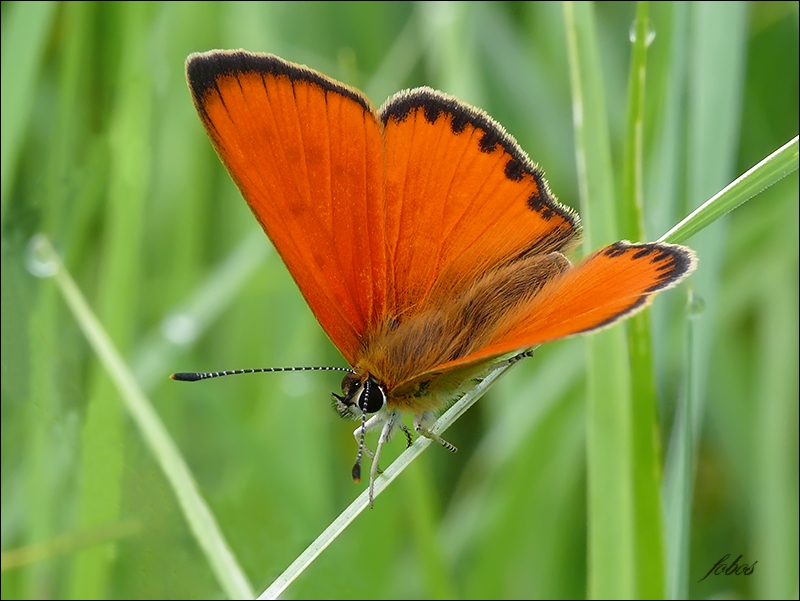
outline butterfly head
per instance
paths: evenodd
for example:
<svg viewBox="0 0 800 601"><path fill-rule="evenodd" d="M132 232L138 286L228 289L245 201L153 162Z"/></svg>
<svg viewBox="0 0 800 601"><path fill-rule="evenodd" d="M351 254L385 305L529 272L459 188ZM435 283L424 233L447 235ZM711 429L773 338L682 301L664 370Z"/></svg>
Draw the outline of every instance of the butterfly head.
<svg viewBox="0 0 800 601"><path fill-rule="evenodd" d="M387 398L384 388L375 377L369 374L360 374L356 372L347 372L342 381L342 395L333 394L334 407L341 416L357 419L364 414L372 414L377 412L385 406Z"/></svg>

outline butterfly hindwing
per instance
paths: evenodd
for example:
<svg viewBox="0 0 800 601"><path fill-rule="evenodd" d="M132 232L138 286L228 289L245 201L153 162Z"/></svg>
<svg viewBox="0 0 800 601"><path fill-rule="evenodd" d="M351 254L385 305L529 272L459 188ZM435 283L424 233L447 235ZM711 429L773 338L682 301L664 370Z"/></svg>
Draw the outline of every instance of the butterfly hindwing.
<svg viewBox="0 0 800 601"><path fill-rule="evenodd" d="M672 287L696 267L696 256L686 247L663 243L646 243L634 244L622 241L603 248L544 284L534 296L509 310L495 313L496 325L492 339L482 349L454 360L443 363L412 379L424 379L433 373L443 373L485 362L550 341L603 328L642 309L650 303L657 292Z"/></svg>
<svg viewBox="0 0 800 601"><path fill-rule="evenodd" d="M272 56L233 51L214 51L190 56L187 62L187 77L200 117L219 155L290 272L320 324L348 361L353 362L361 337L385 311L386 276L387 272L383 227L383 147L380 124L374 108L361 93L309 69Z"/></svg>
<svg viewBox="0 0 800 601"><path fill-rule="evenodd" d="M522 349L547 341L603 328L642 309L652 301L655 293L673 286L694 269L696 262L695 254L685 247L663 243L632 243L620 241L597 251L546 285L532 303L497 344L511 346L528 339L532 343L522 342Z"/></svg>

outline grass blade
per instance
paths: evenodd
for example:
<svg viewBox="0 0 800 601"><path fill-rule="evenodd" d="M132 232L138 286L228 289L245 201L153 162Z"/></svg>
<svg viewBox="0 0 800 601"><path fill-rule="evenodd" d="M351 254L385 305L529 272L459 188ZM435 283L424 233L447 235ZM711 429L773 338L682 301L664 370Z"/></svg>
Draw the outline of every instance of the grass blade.
<svg viewBox="0 0 800 601"><path fill-rule="evenodd" d="M632 317L625 325L630 363L631 385L632 469L634 500L634 531L636 550L636 582L639 598L664 598L664 584L663 528L660 491L661 479L661 466L657 395L650 323L650 310L646 310ZM630 240L645 240L643 208L643 168L644 146L645 94L648 47L653 37L649 21L649 2L637 2L636 18L632 27L632 47L628 86L628 100L623 167L623 181L620 205L621 237Z"/></svg>
<svg viewBox="0 0 800 601"><path fill-rule="evenodd" d="M670 530L670 544L667 548L669 572L668 588L669 598L685 598L688 592L689 555L688 551L691 529L691 516L695 454L693 435L694 430L692 401L696 399L697 375L694 370L692 360L695 349L694 322L690 320L687 328L686 351L688 371L685 381L683 393L677 407L675 421L672 432L670 461L666 471L672 475L671 486L671 494L666 501L666 513L667 523L675 525L678 530ZM701 303L692 297L691 304Z"/></svg>
<svg viewBox="0 0 800 601"><path fill-rule="evenodd" d="M688 239L695 234L797 169L800 158L800 148L797 135L794 138L772 153L710 198L674 227L662 236L659 241L678 243Z"/></svg>
<svg viewBox="0 0 800 601"><path fill-rule="evenodd" d="M320 555L369 505L369 492L367 487L294 561L257 599L274 599L281 595ZM510 366L504 365L496 369L474 389L466 394L449 408L434 424L432 431L440 435L444 432L467 411ZM374 495L376 499L432 442L430 439L420 436L375 480Z"/></svg>
<svg viewBox="0 0 800 601"><path fill-rule="evenodd" d="M21 147L33 104L38 76L39 64L46 48L50 24L54 18L57 2L12 3L8 8L7 23L3 23L2 56L2 102L0 106L0 205L0 214L4 223L8 196L11 186L13 173Z"/></svg>
<svg viewBox="0 0 800 601"><path fill-rule="evenodd" d="M746 47L746 6L738 3L691 3L689 7L689 37L687 59L687 108L685 165L687 205L694 208L730 181L734 168ZM674 508L693 506L693 475L686 476L681 470L672 468L682 464L676 457L695 456L705 411L706 385L710 371L715 323L707 317L715 314L718 304L720 274L726 245L726 221L722 219L693 239L692 244L702 265L692 279L693 305L705 305L705 318L691 322L691 340L688 391L691 429L681 442L692 445L692 450L670 445L664 485L667 550L667 598L685 598L689 593L690 546L681 533L691 530L691 511L678 511ZM704 564L710 557L697 558ZM670 519L678 514L679 522Z"/></svg>
<svg viewBox="0 0 800 601"><path fill-rule="evenodd" d="M243 571L236 561L218 526L214 517L201 495L193 478L178 449L149 401L141 390L137 382L73 280L67 272L48 240L41 235L31 242L39 275L52 275L75 319L114 383L129 413L138 427L173 488L192 531L226 594L232 598L253 598L253 591Z"/></svg>
<svg viewBox="0 0 800 601"><path fill-rule="evenodd" d="M636 597L635 545L634 540L632 472L630 375L624 329L612 328L588 337L587 387L588 533L588 596L592 598ZM564 9L572 89L575 135L582 217L586 228L584 246L587 251L617 238L610 143L596 38L593 6L588 3L564 2Z"/></svg>

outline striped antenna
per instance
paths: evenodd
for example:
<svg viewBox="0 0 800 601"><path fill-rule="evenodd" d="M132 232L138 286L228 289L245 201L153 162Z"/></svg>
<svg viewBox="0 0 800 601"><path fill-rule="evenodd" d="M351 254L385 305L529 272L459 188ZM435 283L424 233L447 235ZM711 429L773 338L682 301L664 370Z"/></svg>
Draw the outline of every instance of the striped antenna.
<svg viewBox="0 0 800 601"><path fill-rule="evenodd" d="M170 378L177 381L196 381L234 375L261 373L287 372L294 371L346 371L351 373L355 373L352 369L343 367L331 366L315 366L311 367L277 367L246 369L232 370L213 372L180 372L172 374Z"/></svg>
<svg viewBox="0 0 800 601"><path fill-rule="evenodd" d="M361 412L361 422L359 442L359 446L356 461L352 469L352 477L355 483L360 482L361 472L361 464L365 442L367 415L367 404L369 396L370 383L368 378L364 384L365 391L360 396L363 402L363 406L360 406ZM370 491L370 507L372 507L372 494Z"/></svg>

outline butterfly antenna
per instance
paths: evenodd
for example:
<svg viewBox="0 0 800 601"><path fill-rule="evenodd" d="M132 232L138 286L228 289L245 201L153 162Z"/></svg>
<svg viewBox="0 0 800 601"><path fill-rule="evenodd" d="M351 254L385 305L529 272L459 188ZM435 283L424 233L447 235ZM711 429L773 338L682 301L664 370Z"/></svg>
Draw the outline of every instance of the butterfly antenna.
<svg viewBox="0 0 800 601"><path fill-rule="evenodd" d="M367 400L369 397L369 389L370 383L368 378L365 383L365 389L363 395L362 393L363 405L359 408L362 410L361 423L361 430L359 442L359 446L356 461L352 470L352 476L355 483L360 482L361 472L361 463L364 449L367 417Z"/></svg>
<svg viewBox="0 0 800 601"><path fill-rule="evenodd" d="M294 371L345 371L355 373L352 369L343 367L331 366L309 366L305 367L275 367L233 370L214 372L180 372L172 374L170 378L177 381L196 381L234 375L261 373L289 372Z"/></svg>

